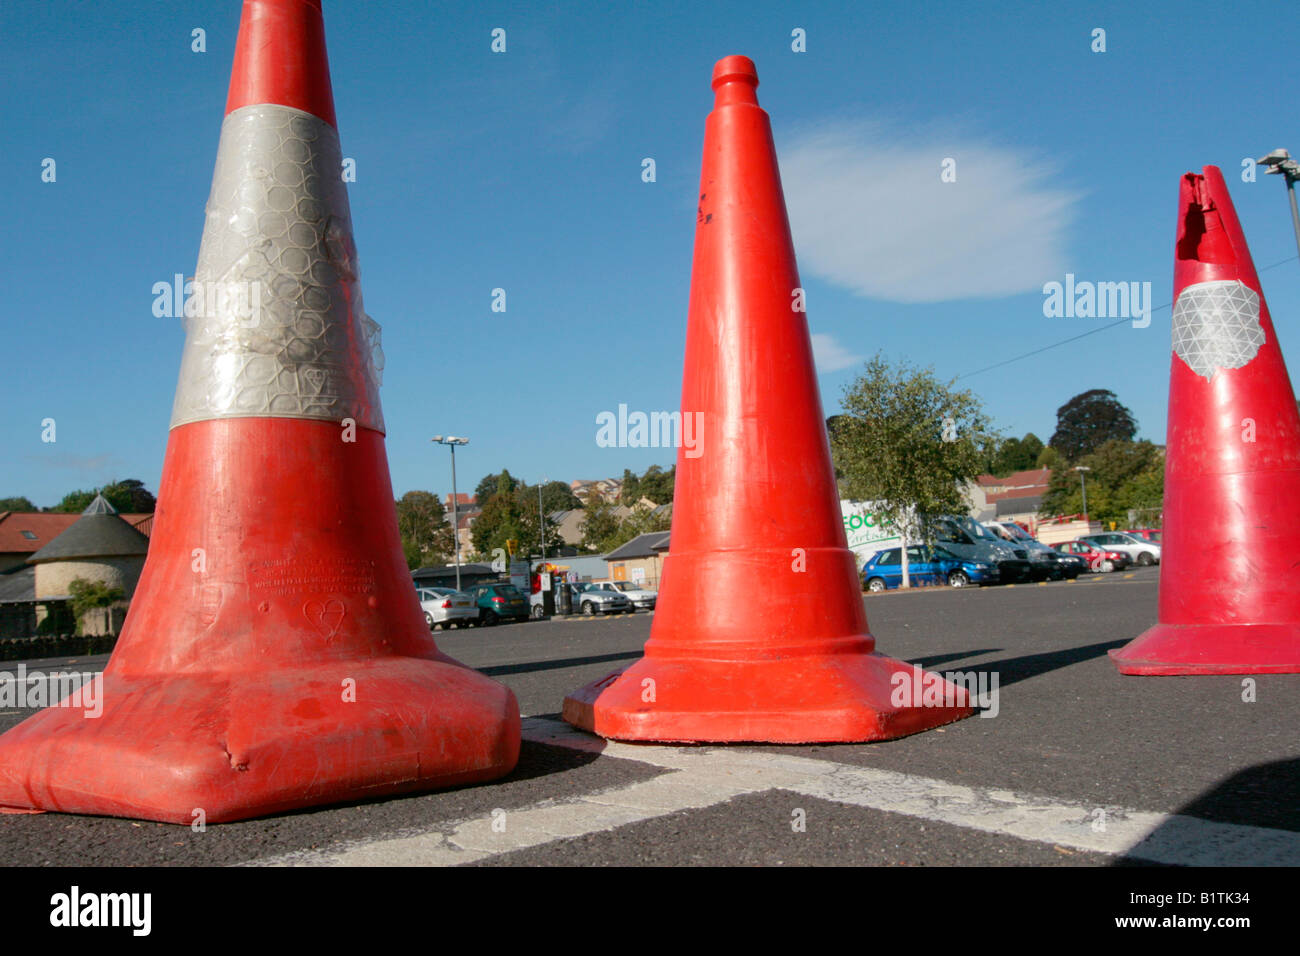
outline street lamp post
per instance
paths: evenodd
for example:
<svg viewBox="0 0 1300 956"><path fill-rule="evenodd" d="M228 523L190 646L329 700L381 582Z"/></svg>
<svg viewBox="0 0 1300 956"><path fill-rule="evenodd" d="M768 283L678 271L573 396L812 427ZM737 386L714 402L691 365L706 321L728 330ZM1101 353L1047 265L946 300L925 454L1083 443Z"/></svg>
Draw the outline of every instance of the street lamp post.
<svg viewBox="0 0 1300 956"><path fill-rule="evenodd" d="M431 442L447 445L451 452L451 468L453 489L452 500L452 523L455 557L456 579L456 589L459 593L461 587L461 570L457 508L457 497L455 463L455 446L468 444L469 439L464 437L446 436L439 435L432 438Z"/></svg>
<svg viewBox="0 0 1300 956"><path fill-rule="evenodd" d="M1086 495L1086 482L1085 473L1091 470L1085 466L1078 466L1073 469L1080 474L1081 482L1082 504L1085 522L1089 522Z"/></svg>
<svg viewBox="0 0 1300 956"><path fill-rule="evenodd" d="M1300 163L1290 157L1289 152L1284 149L1276 149L1256 161L1258 165L1267 166L1267 174L1280 174L1284 176L1288 193L1298 251L1300 249L1300 208L1298 208L1294 187L1296 181L1300 179Z"/></svg>

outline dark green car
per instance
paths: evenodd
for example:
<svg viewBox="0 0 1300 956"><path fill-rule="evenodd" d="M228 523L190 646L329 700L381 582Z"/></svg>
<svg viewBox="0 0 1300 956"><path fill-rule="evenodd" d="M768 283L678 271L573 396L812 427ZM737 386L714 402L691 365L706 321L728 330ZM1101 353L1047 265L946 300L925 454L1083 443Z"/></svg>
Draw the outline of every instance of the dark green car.
<svg viewBox="0 0 1300 956"><path fill-rule="evenodd" d="M513 584L478 584L464 589L476 603L479 609L479 621L481 625L489 626L497 623L501 620L527 620L529 616L529 601Z"/></svg>

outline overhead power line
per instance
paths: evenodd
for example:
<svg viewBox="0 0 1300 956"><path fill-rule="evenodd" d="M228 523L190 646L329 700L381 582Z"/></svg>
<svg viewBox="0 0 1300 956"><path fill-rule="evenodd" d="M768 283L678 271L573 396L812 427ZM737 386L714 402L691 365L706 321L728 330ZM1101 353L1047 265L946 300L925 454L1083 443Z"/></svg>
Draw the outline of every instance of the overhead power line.
<svg viewBox="0 0 1300 956"><path fill-rule="evenodd" d="M959 376L954 381L965 379L1011 364L1117 326L1131 322L1131 318L1123 318L1116 321L1042 347ZM1292 256L1257 270L1262 273L1287 263L1300 259L1300 256ZM1153 314L1171 308L1173 303L1169 302L1151 310Z"/></svg>

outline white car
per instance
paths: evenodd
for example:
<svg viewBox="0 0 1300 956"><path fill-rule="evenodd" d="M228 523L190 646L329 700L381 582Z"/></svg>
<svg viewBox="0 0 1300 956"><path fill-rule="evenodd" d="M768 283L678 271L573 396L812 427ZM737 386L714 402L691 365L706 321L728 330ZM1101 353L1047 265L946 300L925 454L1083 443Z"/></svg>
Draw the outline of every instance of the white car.
<svg viewBox="0 0 1300 956"><path fill-rule="evenodd" d="M434 587L419 587L417 593L426 622L431 629L442 629L453 626L461 627L476 624L480 615L476 601L467 594L446 588Z"/></svg>
<svg viewBox="0 0 1300 956"><path fill-rule="evenodd" d="M1107 549L1127 554L1137 566L1150 566L1161 562L1161 544L1116 531L1085 536L1082 540L1092 542Z"/></svg>
<svg viewBox="0 0 1300 956"><path fill-rule="evenodd" d="M630 600L635 608L653 610L657 602L657 591L640 588L634 582L620 581L616 582L604 581L593 584L594 588L621 592Z"/></svg>

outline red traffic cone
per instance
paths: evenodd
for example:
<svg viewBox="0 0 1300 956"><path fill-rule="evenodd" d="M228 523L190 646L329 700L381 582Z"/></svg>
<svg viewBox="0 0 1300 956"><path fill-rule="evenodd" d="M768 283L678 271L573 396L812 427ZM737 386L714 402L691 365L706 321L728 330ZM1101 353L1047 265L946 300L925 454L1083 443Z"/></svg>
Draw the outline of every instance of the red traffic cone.
<svg viewBox="0 0 1300 956"><path fill-rule="evenodd" d="M1208 165L1201 175L1187 173L1181 180L1174 284L1173 347L1168 418L1158 624L1111 655L1121 673L1143 675L1280 673L1300 672L1300 590L1295 587L1296 542L1300 532L1300 420L1292 387L1252 259L1220 170Z"/></svg>
<svg viewBox="0 0 1300 956"><path fill-rule="evenodd" d="M965 691L913 666L873 653L853 556L847 548L806 321L796 308L799 284L768 116L757 104L755 64L744 56L729 56L714 68L715 105L706 124L685 358L681 417L698 422L696 447L679 447L671 540L651 634L642 660L567 697L564 719L607 738L670 742L759 741L786 743L876 740L912 734L971 714Z"/></svg>
<svg viewBox="0 0 1300 956"><path fill-rule="evenodd" d="M511 691L439 653L422 615L400 545L379 405L378 327L363 312L318 2L246 0L195 281L195 289L150 549L126 623L103 677L100 715L65 704L43 710L0 738L0 806L134 817L180 823L230 821L303 807L493 779L514 768L520 743L520 717Z"/></svg>

